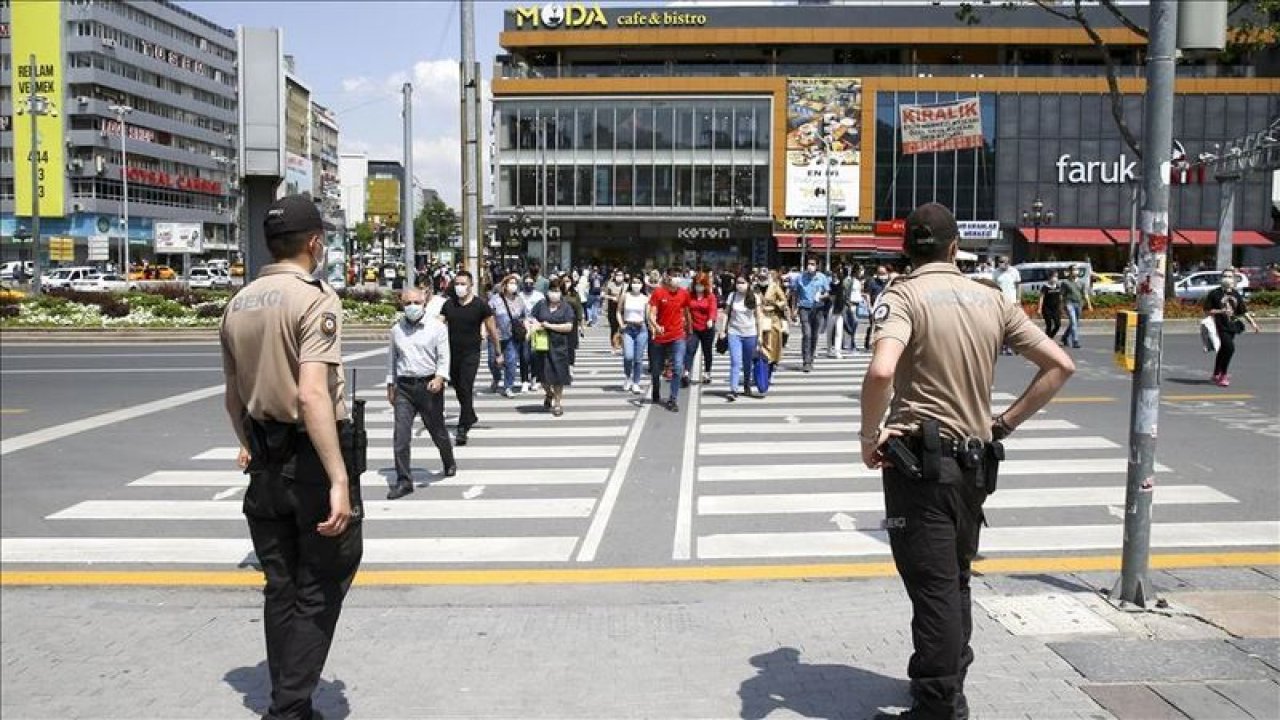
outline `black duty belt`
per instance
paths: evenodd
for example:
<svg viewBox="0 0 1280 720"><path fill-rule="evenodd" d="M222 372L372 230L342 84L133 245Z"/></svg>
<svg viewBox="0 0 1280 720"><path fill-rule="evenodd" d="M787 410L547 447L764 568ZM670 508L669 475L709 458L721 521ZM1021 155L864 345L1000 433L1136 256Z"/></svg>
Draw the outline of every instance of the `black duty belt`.
<svg viewBox="0 0 1280 720"><path fill-rule="evenodd" d="M979 449L985 448L987 443L978 438L969 438L965 440L958 440L944 436L940 438L940 451L944 456L959 457L975 447ZM923 438L918 434L906 436L910 448L915 452L921 452L923 448Z"/></svg>
<svg viewBox="0 0 1280 720"><path fill-rule="evenodd" d="M420 383L428 383L436 377L433 375L431 376L397 376L397 382L401 382L409 384Z"/></svg>

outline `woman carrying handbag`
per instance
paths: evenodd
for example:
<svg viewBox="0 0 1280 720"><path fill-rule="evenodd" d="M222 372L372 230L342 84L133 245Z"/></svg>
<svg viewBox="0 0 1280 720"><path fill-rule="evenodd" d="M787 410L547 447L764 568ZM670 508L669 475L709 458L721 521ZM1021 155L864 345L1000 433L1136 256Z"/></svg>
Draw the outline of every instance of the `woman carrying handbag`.
<svg viewBox="0 0 1280 720"><path fill-rule="evenodd" d="M739 382L744 394L751 397L750 387L753 364L759 351L763 346L763 337L768 320L764 313L764 305L760 296L750 288L750 284L744 275L735 279L735 289L726 299L719 341L725 341L730 355L729 386L725 397L728 402L737 401Z"/></svg>

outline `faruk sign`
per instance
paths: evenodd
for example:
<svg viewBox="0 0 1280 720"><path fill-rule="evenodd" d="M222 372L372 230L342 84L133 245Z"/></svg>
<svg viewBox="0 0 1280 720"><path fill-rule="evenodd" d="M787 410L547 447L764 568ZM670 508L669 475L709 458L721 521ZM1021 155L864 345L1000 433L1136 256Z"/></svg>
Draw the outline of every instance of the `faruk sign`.
<svg viewBox="0 0 1280 720"><path fill-rule="evenodd" d="M1118 159L1112 162L1094 161L1073 161L1070 154L1062 154L1055 164L1057 171L1057 180L1059 184L1123 184L1134 180L1137 160L1129 160L1122 152Z"/></svg>
<svg viewBox="0 0 1280 720"><path fill-rule="evenodd" d="M573 3L566 4L556 3L548 3L541 6L515 7L514 14L517 28L554 29L563 27L574 29L596 26L608 27L608 22L599 4Z"/></svg>

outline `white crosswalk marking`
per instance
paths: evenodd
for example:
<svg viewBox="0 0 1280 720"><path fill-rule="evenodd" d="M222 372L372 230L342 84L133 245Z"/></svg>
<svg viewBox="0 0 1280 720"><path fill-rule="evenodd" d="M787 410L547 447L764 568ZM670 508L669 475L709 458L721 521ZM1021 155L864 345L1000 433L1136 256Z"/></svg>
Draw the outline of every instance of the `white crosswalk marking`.
<svg viewBox="0 0 1280 720"><path fill-rule="evenodd" d="M636 426L641 407L632 395L610 389L620 386L621 359L609 353L605 336L589 337L579 355L574 384L565 390L565 416L556 419L542 407L543 393L535 390L510 399L483 391L490 377L482 366L477 382L476 410L481 422L471 430L469 445L453 449L459 466L456 477L443 477L437 451L419 419L414 426L413 452L415 493L395 501L382 500L381 494L395 481L391 444L394 416L386 399L386 385L361 382L359 396L366 401L370 468L359 480L365 495L365 564L572 563L590 529L597 544L610 522L598 507L629 431ZM236 567L252 560L252 547L244 533L241 499L249 478L233 466L239 448L223 445L202 451L189 461L136 478L126 488L129 498L88 499L52 513L46 518L55 530L46 538L6 538L0 551L0 563L87 563L204 565ZM221 537L187 538L185 528L194 522L213 523ZM458 408L452 389L445 389L446 410L451 436ZM102 535L104 528L129 527L120 536ZM122 536L142 526L151 537Z"/></svg>
<svg viewBox="0 0 1280 720"><path fill-rule="evenodd" d="M812 374L794 372L799 360L789 352L765 399L740 397L736 403L722 402L726 386L703 388L693 471L692 553L675 542L674 560L756 560L888 556L889 546L883 530L884 497L880 487L882 471L864 467L856 435L862 424L858 397L869 358L841 361L819 358ZM982 531L982 553L1110 551L1121 546L1123 517L1110 514L1125 503L1126 452L1117 442L1073 421L1051 415L1052 407L1026 422L1004 443L1008 456L1000 467L1001 487L984 505L994 527ZM1280 523L1157 523L1152 547L1274 546L1280 543ZM1152 500L1163 507L1234 505L1238 500L1208 485L1192 483L1161 485ZM992 392L993 413L1003 412L1017 396L1008 392ZM1062 525L1055 511L1069 510L1080 525ZM1157 464L1157 473L1170 470Z"/></svg>

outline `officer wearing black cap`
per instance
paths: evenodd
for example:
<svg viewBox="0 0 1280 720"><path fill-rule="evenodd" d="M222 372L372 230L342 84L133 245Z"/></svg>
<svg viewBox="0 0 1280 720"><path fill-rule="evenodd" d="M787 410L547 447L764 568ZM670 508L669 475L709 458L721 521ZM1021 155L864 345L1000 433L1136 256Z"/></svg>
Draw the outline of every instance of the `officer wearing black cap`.
<svg viewBox="0 0 1280 720"><path fill-rule="evenodd" d="M888 533L894 560L913 606L912 637L914 651L908 667L914 706L900 717L952 719L969 717L962 686L973 655L969 642L971 633L970 564L977 552L984 500L996 487L998 464L1004 453L999 441L1042 407L1059 391L1075 369L1071 359L1015 306L1005 302L999 290L965 278L954 264L959 232L953 214L941 204L929 203L914 210L905 222L904 248L915 271L890 283L872 312L874 350L861 392L861 443L863 460L869 468L882 468ZM1040 372L1016 401L999 417L991 418L990 397L996 360L1004 343L1038 366Z"/></svg>
<svg viewBox="0 0 1280 720"><path fill-rule="evenodd" d="M322 219L311 199L290 195L270 205L264 223L266 243L275 263L263 267L258 277L234 296L224 313L220 332L225 380L225 406L241 445L240 464L251 477L243 504L255 552L266 578L264 621L272 699L266 718L305 720L316 716L310 702L326 659L344 597L354 577L362 555L361 509L355 439L344 396L344 377L341 359L341 304L333 289L313 275L322 265L326 250Z"/></svg>

